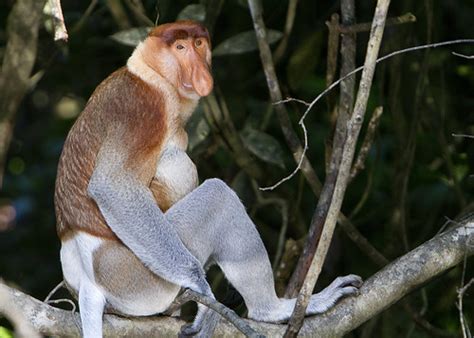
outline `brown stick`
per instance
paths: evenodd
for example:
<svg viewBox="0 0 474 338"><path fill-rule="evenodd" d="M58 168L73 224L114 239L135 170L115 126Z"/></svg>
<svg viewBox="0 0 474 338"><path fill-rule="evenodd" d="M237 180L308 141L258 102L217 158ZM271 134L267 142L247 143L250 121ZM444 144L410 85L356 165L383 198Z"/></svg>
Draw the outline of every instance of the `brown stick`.
<svg viewBox="0 0 474 338"><path fill-rule="evenodd" d="M187 289L184 293L180 295L167 312L171 313L175 311L179 308L184 304L190 301L198 302L210 308L218 313L227 320L231 323L241 332L247 337L259 338L266 337L263 335L258 333L253 329L242 319L233 311L217 301L207 296L198 293L189 289Z"/></svg>
<svg viewBox="0 0 474 338"><path fill-rule="evenodd" d="M266 28L263 19L262 13L261 0L248 0L249 5L257 38L261 60L270 94L271 100L275 102L282 100L282 96L273 64L271 51L266 38ZM321 185L311 164L304 154L304 150L295 131L292 126L286 108L282 105L277 105L275 108L282 131L295 160L309 184L315 194L320 194Z"/></svg>
<svg viewBox="0 0 474 338"><path fill-rule="evenodd" d="M288 328L285 334L286 337L296 337L302 326L307 306L327 253L335 227L337 219L347 185L357 140L362 124L364 117L373 77L375 71L375 67L383 33L387 13L390 0L378 0L373 20L372 27L367 49L366 58L358 92L353 115L350 119L348 127L347 136L342 153L339 171L337 176L333 194L329 202L329 206L321 234L315 233L315 242L319 242L317 250L313 255L308 255L308 261L311 262L302 288L298 297L295 309L289 323ZM312 224L310 228L315 228L318 224ZM318 237L324 239L319 241Z"/></svg>
<svg viewBox="0 0 474 338"><path fill-rule="evenodd" d="M347 26L343 24L338 27L340 33L344 34L353 33L357 33L369 31L371 28L371 23L363 23L359 24L355 24ZM386 26L390 26L395 25L416 22L416 17L411 13L407 13L401 16L393 18L388 18L386 21Z"/></svg>
<svg viewBox="0 0 474 338"><path fill-rule="evenodd" d="M349 180L352 181L359 173L361 171L365 168L365 162L368 154L372 146L373 141L374 137L376 131L381 117L383 112L383 107L379 105L374 111L369 122L368 128L361 147L358 154L357 158L351 170L350 176Z"/></svg>
<svg viewBox="0 0 474 338"><path fill-rule="evenodd" d="M282 38L277 47L273 56L274 64L278 64L281 60L286 50L288 43L289 37L293 28L296 12L296 8L299 0L290 0L288 4L287 16L286 18L285 27Z"/></svg>

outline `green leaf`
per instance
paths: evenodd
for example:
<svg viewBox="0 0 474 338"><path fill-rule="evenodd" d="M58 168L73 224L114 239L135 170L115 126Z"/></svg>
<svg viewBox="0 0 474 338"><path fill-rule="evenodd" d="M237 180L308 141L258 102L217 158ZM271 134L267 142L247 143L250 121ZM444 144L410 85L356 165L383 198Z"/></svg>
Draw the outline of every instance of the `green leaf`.
<svg viewBox="0 0 474 338"><path fill-rule="evenodd" d="M213 56L220 56L224 55L239 54L251 51L257 50L258 46L255 31L251 30L237 34L225 40L216 47L213 51ZM269 44L275 43L277 41L282 37L283 33L275 30L267 30L267 40Z"/></svg>
<svg viewBox="0 0 474 338"><path fill-rule="evenodd" d="M0 338L12 338L14 337L12 332L6 328L2 326L0 326Z"/></svg>
<svg viewBox="0 0 474 338"><path fill-rule="evenodd" d="M249 151L262 160L269 163L277 165L278 167L285 168L284 159L284 153L282 148L279 142L272 136L263 132L250 128L246 128L240 133L244 144Z"/></svg>
<svg viewBox="0 0 474 338"><path fill-rule="evenodd" d="M118 32L110 36L114 40L120 43L125 45L134 47L138 45L142 41L145 39L152 28L150 27L138 27Z"/></svg>
<svg viewBox="0 0 474 338"><path fill-rule="evenodd" d="M204 22L206 14L205 10L205 6L201 4L192 4L187 6L177 15L177 20L192 20L197 21Z"/></svg>

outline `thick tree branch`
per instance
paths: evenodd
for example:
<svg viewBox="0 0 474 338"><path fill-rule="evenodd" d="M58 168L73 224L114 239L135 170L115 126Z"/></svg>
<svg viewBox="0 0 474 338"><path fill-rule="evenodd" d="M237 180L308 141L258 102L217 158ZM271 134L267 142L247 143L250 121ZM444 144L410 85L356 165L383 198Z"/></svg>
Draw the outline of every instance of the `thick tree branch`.
<svg viewBox="0 0 474 338"><path fill-rule="evenodd" d="M299 336L333 337L341 336L353 330L428 281L463 261L467 257L474 255L474 223L471 219L469 223L449 230L437 236L391 263L367 280L361 288L359 296L343 300L329 312L323 315L306 318ZM0 282L0 290L5 290L14 304L21 309L25 317L37 331L45 335L79 337L79 314L54 308ZM109 337L128 336L175 336L185 322L171 317L147 317L127 318L106 314L104 318L104 334ZM282 336L285 330L285 325L275 325L245 320L253 329L269 337L275 337ZM216 336L236 337L241 333L230 324L221 322L217 328Z"/></svg>
<svg viewBox="0 0 474 338"><path fill-rule="evenodd" d="M1 188L6 155L8 150L13 133L15 115L23 98L31 87L31 81L30 76L36 59L38 31L42 16L42 10L46 0L18 0L15 4L8 17L7 28L7 35L8 39L5 50L2 66L0 73L0 188Z"/></svg>

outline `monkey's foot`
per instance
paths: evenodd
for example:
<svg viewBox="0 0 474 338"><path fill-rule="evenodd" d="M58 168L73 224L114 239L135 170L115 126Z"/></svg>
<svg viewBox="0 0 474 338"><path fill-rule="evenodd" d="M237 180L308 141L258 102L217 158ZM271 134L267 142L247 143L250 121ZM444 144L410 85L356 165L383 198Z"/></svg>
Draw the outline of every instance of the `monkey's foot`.
<svg viewBox="0 0 474 338"><path fill-rule="evenodd" d="M312 315L326 312L336 304L341 298L359 294L359 289L363 282L362 278L359 276L351 274L346 276L338 277L327 287L319 293L312 295L307 310L307 315Z"/></svg>

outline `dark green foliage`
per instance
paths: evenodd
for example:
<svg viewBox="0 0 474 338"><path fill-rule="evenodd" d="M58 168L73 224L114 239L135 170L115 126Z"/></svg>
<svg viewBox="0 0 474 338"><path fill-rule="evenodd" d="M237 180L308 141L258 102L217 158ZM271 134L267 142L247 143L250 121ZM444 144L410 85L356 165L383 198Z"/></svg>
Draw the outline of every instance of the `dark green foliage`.
<svg viewBox="0 0 474 338"><path fill-rule="evenodd" d="M348 187L342 210L348 216L357 208L351 220L368 240L391 261L435 235L446 222L474 209L474 138L454 137L452 133L474 135L474 60L451 55L451 50L473 56L474 45L457 45L453 47L403 54L378 65L369 103L368 118L376 106L383 105L384 112L363 172ZM68 45L55 45L49 32L42 28L36 70L44 70L44 76L24 100L17 117L14 138L9 151L4 186L0 193L0 207L10 205L16 209L16 220L7 227L0 222L0 276L41 299L61 280L53 203L53 195L56 167L63 142L69 129L95 87L109 74L125 64L132 48L145 35L143 26L125 6L132 28L127 35L115 22L104 1L100 2L80 30L71 33ZM245 1L225 1L214 28L212 43L216 50L213 66L218 99L225 100L236 131L252 158L266 175L256 180L259 186L271 185L291 172L296 165L281 132L277 116L268 101L268 91L252 29L250 14ZM286 52L276 68L284 95L310 101L326 87L327 21L339 8L339 1L300 0L293 29ZM217 130L205 109L201 106L189 125L191 154L202 178L219 177L234 185L257 224L273 259L277 248L281 219L278 205L260 203L251 178L235 160L236 155L226 141L226 131ZM393 1L388 16L398 16L410 11L418 18L416 23L391 26L386 29L381 54L386 54L395 50L431 42L473 37L472 15L474 8L473 1ZM461 282L461 267L457 267L410 297L410 303L432 324L455 335L460 333L456 290ZM307 229L317 201L309 188L298 175L270 193L260 193L264 198L277 197L286 201L289 212L287 238L299 239ZM379 269L339 230L335 238L319 288L338 275L354 272L367 277ZM306 118L309 140L308 156L320 178L325 179L325 146L332 134L331 103L322 99ZM395 306L352 334L379 337L429 337L429 333L416 326L401 306ZM160 23L175 21L176 17L204 19L205 7L198 2L159 0ZM273 49L282 40L288 1L264 1L264 16ZM88 2L62 0L67 27L73 27L86 10ZM6 42L6 19L13 1L0 2L0 58ZM357 22L369 21L373 14L374 2L356 1ZM464 296L464 312L472 331L474 327L474 287ZM290 118L301 137L298 121L306 106L288 102ZM363 63L368 33L358 33L357 65ZM157 0L143 0L148 17L155 22ZM466 281L474 276L473 259L467 261ZM212 271L216 285L223 291L218 271ZM403 230L405 225L408 248L404 247Z"/></svg>

